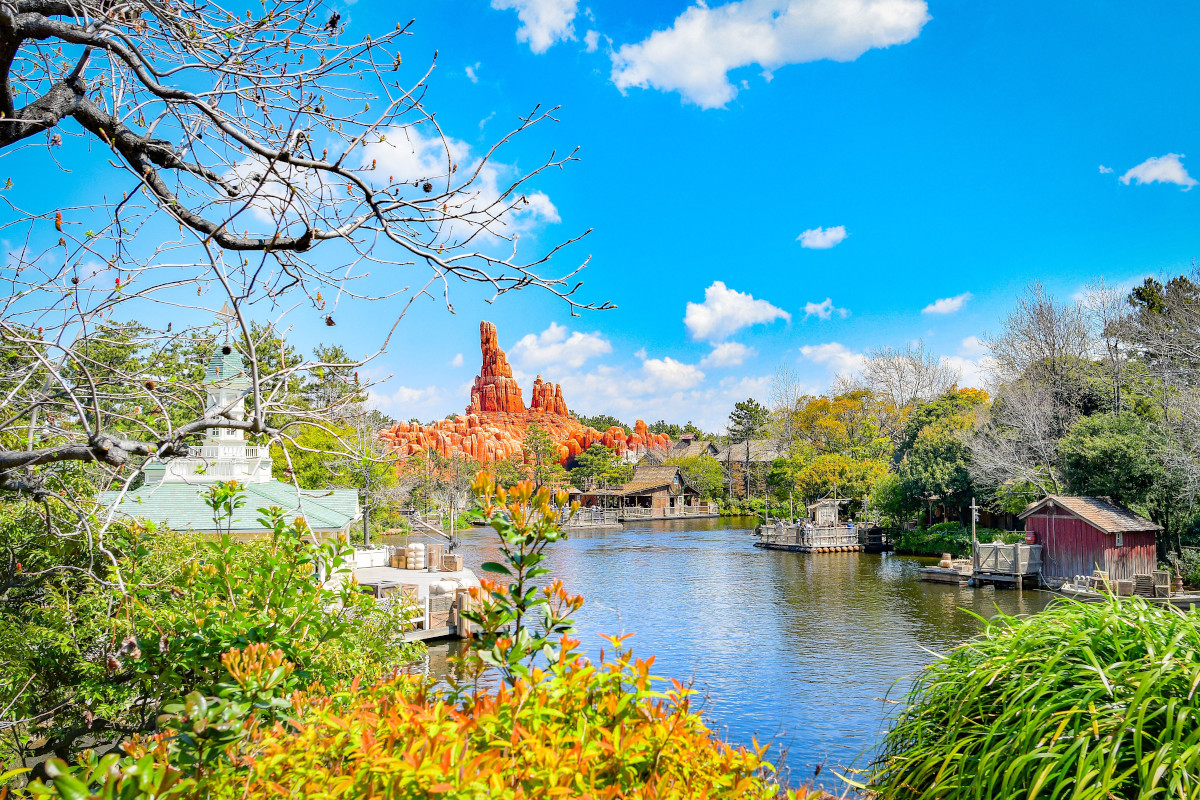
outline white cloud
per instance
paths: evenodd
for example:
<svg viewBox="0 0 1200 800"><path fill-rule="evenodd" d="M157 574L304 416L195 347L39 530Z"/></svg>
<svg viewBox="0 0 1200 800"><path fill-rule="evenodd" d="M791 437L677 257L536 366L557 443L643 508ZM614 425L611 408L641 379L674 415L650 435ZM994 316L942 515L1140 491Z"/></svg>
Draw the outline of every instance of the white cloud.
<svg viewBox="0 0 1200 800"><path fill-rule="evenodd" d="M922 313L931 314L950 314L959 311L973 296L971 292L966 292L959 295L951 297L938 299L922 309Z"/></svg>
<svg viewBox="0 0 1200 800"><path fill-rule="evenodd" d="M737 342L725 342L714 345L710 353L701 360L700 365L706 367L729 367L741 365L746 359L755 355L756 351L752 348Z"/></svg>
<svg viewBox="0 0 1200 800"><path fill-rule="evenodd" d="M408 419L413 417L426 415L441 398L439 390L433 385L423 388L413 388L401 385L390 391L385 385L372 388L368 393L370 404L384 413L398 419Z"/></svg>
<svg viewBox="0 0 1200 800"><path fill-rule="evenodd" d="M492 8L500 10L516 10L521 24L517 31L517 41L528 42L533 53L543 53L556 42L574 39L573 21L577 12L578 0L492 0Z"/></svg>
<svg viewBox="0 0 1200 800"><path fill-rule="evenodd" d="M478 83L479 78L477 72L480 66L480 62L477 62L473 65L468 65L465 69L465 74L472 83Z"/></svg>
<svg viewBox="0 0 1200 800"><path fill-rule="evenodd" d="M738 92L727 76L730 71L756 63L769 72L785 65L819 60L852 61L870 49L905 43L915 38L930 18L925 0L740 0L711 8L700 2L684 11L668 29L656 31L639 43L622 45L613 55L612 82L623 92L633 86L679 92L685 100L706 108L724 107Z"/></svg>
<svg viewBox="0 0 1200 800"><path fill-rule="evenodd" d="M827 228L819 227L803 231L796 239L801 242L801 248L814 249L830 249L843 241L848 235L844 225Z"/></svg>
<svg viewBox="0 0 1200 800"><path fill-rule="evenodd" d="M455 367L459 367L463 366L464 362L464 357L462 353L457 353L454 357L449 363L450 366Z"/></svg>
<svg viewBox="0 0 1200 800"><path fill-rule="evenodd" d="M515 201L511 195L502 199L517 171L508 165L490 160L483 166L465 142L449 137L443 138L430 126L428 136L418 127L393 127L384 131L387 140L370 143L363 150L364 166L376 165L371 174L378 186L404 182L431 182L436 192L459 189L449 201L448 213L463 218L444 225L435 235L434 243L442 243L471 234L475 227L485 227L493 234L508 236L544 223L557 223L562 220L556 208L545 192L530 190L524 191L525 201L506 213L500 213ZM479 174L468 187L463 185L477 170ZM410 190L424 196L416 186Z"/></svg>
<svg viewBox="0 0 1200 800"><path fill-rule="evenodd" d="M642 369L651 385L660 391L664 391L689 389L703 382L705 375L698 367L680 362L669 357L659 359L647 359L643 362Z"/></svg>
<svg viewBox="0 0 1200 800"><path fill-rule="evenodd" d="M719 342L742 328L779 319L791 320L790 314L766 301L753 298L750 294L728 289L722 281L716 281L705 290L704 303L687 302L684 322L693 339Z"/></svg>
<svg viewBox="0 0 1200 800"><path fill-rule="evenodd" d="M594 30L588 30L584 37L586 52L590 53L595 52L598 48L600 34Z"/></svg>
<svg viewBox="0 0 1200 800"><path fill-rule="evenodd" d="M831 298L827 298L820 303L807 302L805 306L805 317L816 316L820 319L825 320L829 320L836 313L839 317L844 318L849 315L848 309L835 307Z"/></svg>
<svg viewBox="0 0 1200 800"><path fill-rule="evenodd" d="M958 383L959 387L986 388L989 382L987 377L993 365L993 361L990 356L985 355L976 359L967 358L960 356L942 356L940 360L942 364L949 366L958 371L960 376Z"/></svg>
<svg viewBox="0 0 1200 800"><path fill-rule="evenodd" d="M636 351L634 355L640 360L645 360L647 357L647 350L643 347Z"/></svg>
<svg viewBox="0 0 1200 800"><path fill-rule="evenodd" d="M1110 174L1114 172L1113 168L1108 167L1104 165L1099 165L1099 174Z"/></svg>
<svg viewBox="0 0 1200 800"><path fill-rule="evenodd" d="M598 332L584 333L578 331L572 332L552 321L549 327L540 334L526 334L508 351L514 362L532 369L550 365L565 365L572 368L578 368L591 358L612 352L611 344Z"/></svg>
<svg viewBox="0 0 1200 800"><path fill-rule="evenodd" d="M799 348L803 357L815 363L825 365L832 371L836 373L853 373L861 369L866 360L864 354L854 352L839 342L832 342L816 345L807 345Z"/></svg>
<svg viewBox="0 0 1200 800"><path fill-rule="evenodd" d="M977 357L983 355L989 351L987 345L983 340L976 336L968 336L962 340L959 349L959 354L968 357Z"/></svg>
<svg viewBox="0 0 1200 800"><path fill-rule="evenodd" d="M1180 159L1184 158L1183 154L1169 153L1159 157L1152 157L1127 171L1119 180L1125 185L1129 185L1132 181L1138 184L1167 183L1183 186L1185 191L1196 185L1197 181L1188 174Z"/></svg>

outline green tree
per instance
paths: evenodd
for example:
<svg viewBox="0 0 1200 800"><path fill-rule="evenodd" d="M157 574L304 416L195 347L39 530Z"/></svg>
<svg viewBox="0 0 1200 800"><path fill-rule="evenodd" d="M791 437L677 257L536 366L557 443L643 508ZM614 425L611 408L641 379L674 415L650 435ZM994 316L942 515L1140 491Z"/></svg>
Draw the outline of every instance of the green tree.
<svg viewBox="0 0 1200 800"><path fill-rule="evenodd" d="M744 445L744 466L743 473L745 494L748 498L751 494L750 451L750 443L754 440L760 438L766 430L770 417L770 410L752 398L735 403L735 408L730 414L728 426L731 445Z"/></svg>
<svg viewBox="0 0 1200 800"><path fill-rule="evenodd" d="M603 432L612 427L620 428L628 435L632 432L632 428L611 415L603 414L592 416L578 414L574 414L577 420L584 425Z"/></svg>
<svg viewBox="0 0 1200 800"><path fill-rule="evenodd" d="M911 448L897 467L897 472L904 490L908 495L928 503L938 500L948 509L956 509L962 519L974 493L970 470L970 452L963 440L963 432L971 427L971 418L963 413L943 418L924 427L916 437Z"/></svg>
<svg viewBox="0 0 1200 800"><path fill-rule="evenodd" d="M536 485L554 488L564 486L567 482L567 472L560 462L562 448L547 431L535 422L528 426L523 444L526 464Z"/></svg>
<svg viewBox="0 0 1200 800"><path fill-rule="evenodd" d="M919 500L910 494L903 479L894 472L887 472L871 487L865 506L868 517L877 517L881 523L899 527L909 522L921 507Z"/></svg>
<svg viewBox="0 0 1200 800"><path fill-rule="evenodd" d="M1155 489L1164 479L1164 469L1153 452L1151 428L1147 421L1131 412L1097 414L1079 419L1059 444L1062 471L1072 491L1078 495L1107 496L1124 505L1144 506L1150 501Z"/></svg>
<svg viewBox="0 0 1200 800"><path fill-rule="evenodd" d="M895 462L899 463L912 448L919 434L927 427L946 418L973 413L977 409L985 407L989 401L988 394L982 390L970 388L956 389L947 392L941 397L934 401L917 405L910 414L903 429L895 453Z"/></svg>
<svg viewBox="0 0 1200 800"><path fill-rule="evenodd" d="M633 468L619 459L614 450L599 442L595 442L588 449L574 458L574 465L570 471L570 477L574 485L580 487L593 487L606 488L628 482L633 475Z"/></svg>
<svg viewBox="0 0 1200 800"><path fill-rule="evenodd" d="M833 496L835 490L838 496L849 499L851 510L861 509L863 500L888 470L886 462L876 459L857 460L843 454L826 454L815 457L796 477L796 492L810 502L822 497Z"/></svg>
<svg viewBox="0 0 1200 800"><path fill-rule="evenodd" d="M800 399L790 421L793 441L804 444L815 455L837 453L860 459L874 459L886 457L892 448L891 440L886 429L898 424L898 412L888 404L879 401L869 390L859 389L831 396L805 396Z"/></svg>
<svg viewBox="0 0 1200 800"><path fill-rule="evenodd" d="M358 361L352 358L341 344L318 344L314 349L314 360L322 365L309 369L303 390L307 403L313 408L319 410L336 410L351 404L362 404L367 398L360 385L358 374L353 365Z"/></svg>
<svg viewBox="0 0 1200 800"><path fill-rule="evenodd" d="M708 455L674 457L666 459L663 464L679 466L688 482L700 493L703 500L714 500L720 497L724 481L724 477L722 465L716 457Z"/></svg>
<svg viewBox="0 0 1200 800"><path fill-rule="evenodd" d="M661 419L647 426L649 432L656 434L665 434L675 440L680 439L684 433L689 433L697 438L705 438L706 434L690 420L683 425L672 423L668 423Z"/></svg>

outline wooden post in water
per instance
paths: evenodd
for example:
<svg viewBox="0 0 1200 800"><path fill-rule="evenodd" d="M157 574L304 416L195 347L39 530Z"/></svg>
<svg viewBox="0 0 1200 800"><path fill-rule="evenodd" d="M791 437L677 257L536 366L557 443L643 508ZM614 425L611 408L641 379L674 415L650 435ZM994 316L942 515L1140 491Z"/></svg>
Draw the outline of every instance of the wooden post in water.
<svg viewBox="0 0 1200 800"><path fill-rule="evenodd" d="M973 577L978 576L979 566L979 555L977 538L976 533L976 524L978 513L978 506L975 498L973 496L971 505L972 519L971 526L972 536Z"/></svg>

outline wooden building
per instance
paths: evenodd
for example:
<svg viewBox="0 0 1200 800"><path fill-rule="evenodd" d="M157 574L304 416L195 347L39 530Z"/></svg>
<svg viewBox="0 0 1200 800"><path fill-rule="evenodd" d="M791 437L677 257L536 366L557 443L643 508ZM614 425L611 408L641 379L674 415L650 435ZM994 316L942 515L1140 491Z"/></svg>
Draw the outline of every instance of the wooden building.
<svg viewBox="0 0 1200 800"><path fill-rule="evenodd" d="M717 503L702 502L699 492L688 482L679 466L639 464L635 468L632 480L622 486L610 489L573 490L574 499L578 499L582 507L617 508L622 519L660 519L689 516L718 516Z"/></svg>
<svg viewBox="0 0 1200 800"><path fill-rule="evenodd" d="M1106 498L1088 497L1049 496L1028 506L1019 516L1025 522L1026 530L1033 533L1037 544L1042 544L1043 576L1056 579L1070 579L1077 575L1089 576L1097 569L1106 571L1110 580L1132 580L1136 574L1147 575L1157 568L1156 535L1162 527Z"/></svg>
<svg viewBox="0 0 1200 800"><path fill-rule="evenodd" d="M669 459L708 456L717 457L720 452L720 448L713 440L699 439L692 433L684 433L672 447L665 449L654 449L647 452L639 463L650 465L660 465Z"/></svg>

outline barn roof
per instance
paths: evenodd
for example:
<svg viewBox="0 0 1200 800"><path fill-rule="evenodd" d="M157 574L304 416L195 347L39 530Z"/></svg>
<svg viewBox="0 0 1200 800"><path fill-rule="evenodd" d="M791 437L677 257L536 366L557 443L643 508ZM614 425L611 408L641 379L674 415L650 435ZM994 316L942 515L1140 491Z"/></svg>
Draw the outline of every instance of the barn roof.
<svg viewBox="0 0 1200 800"><path fill-rule="evenodd" d="M1159 531L1162 527L1105 497L1048 496L1044 499L1031 504L1019 515L1019 519L1024 519L1052 504L1056 505L1105 533Z"/></svg>

